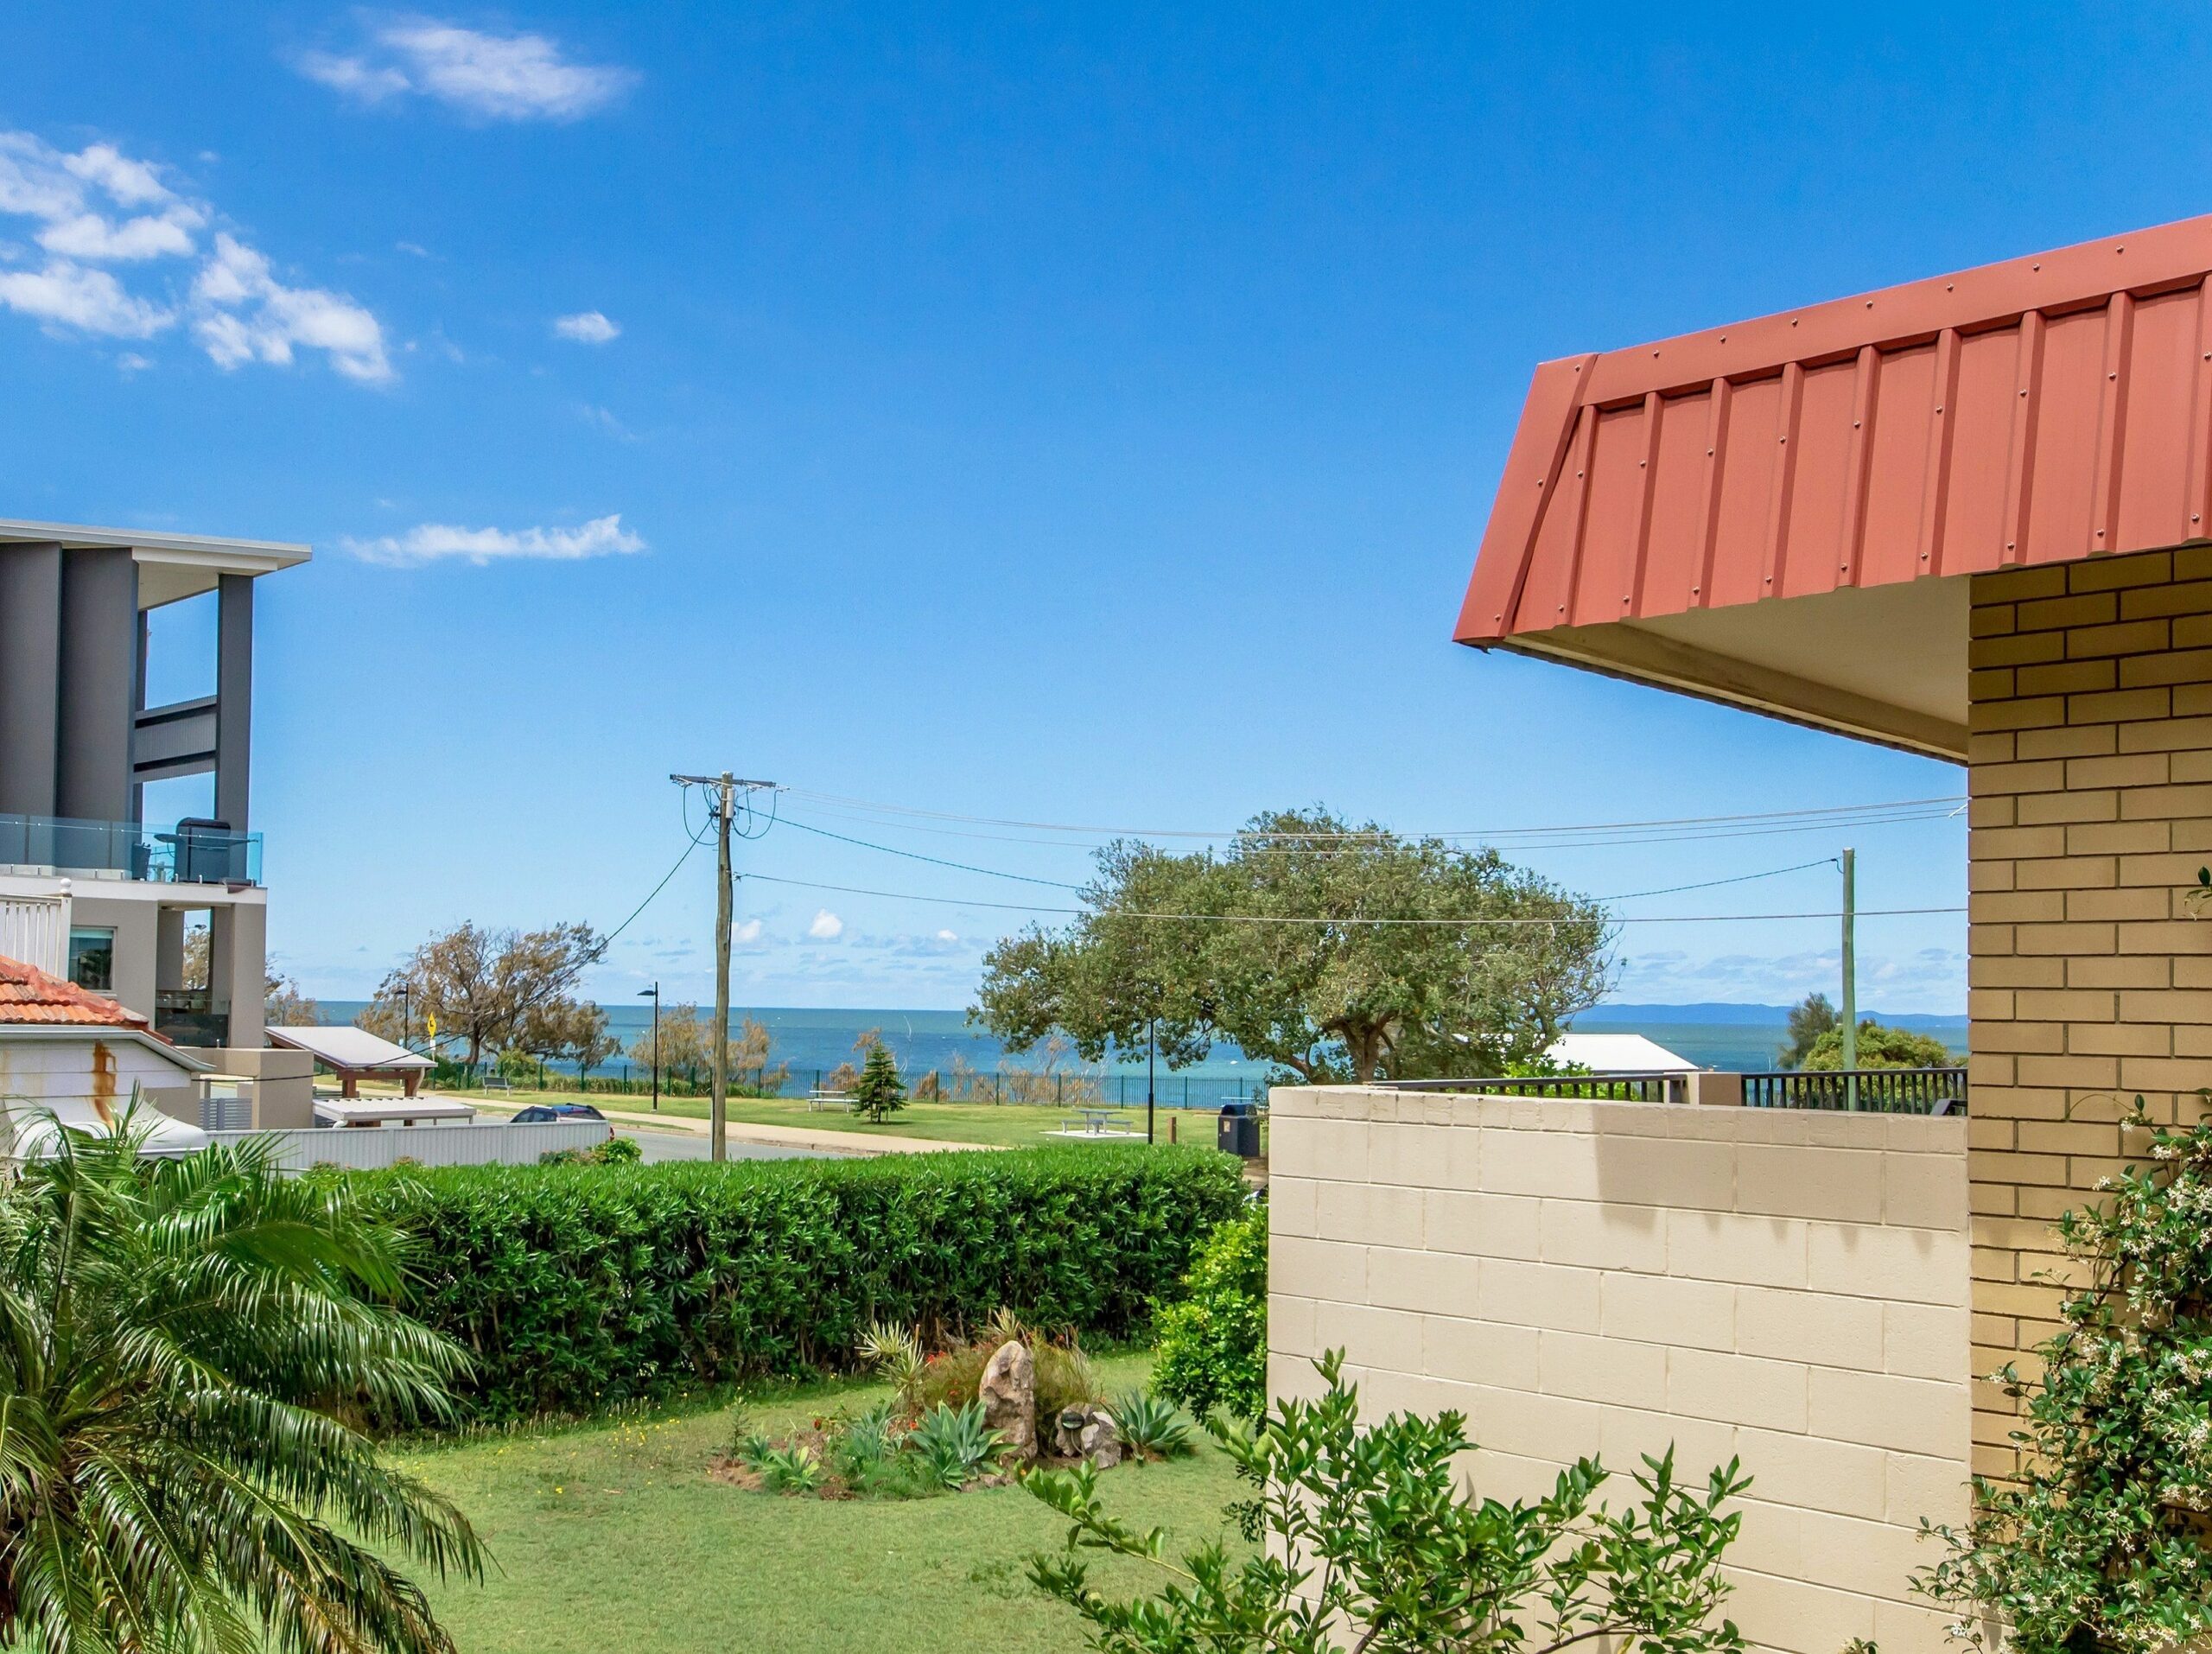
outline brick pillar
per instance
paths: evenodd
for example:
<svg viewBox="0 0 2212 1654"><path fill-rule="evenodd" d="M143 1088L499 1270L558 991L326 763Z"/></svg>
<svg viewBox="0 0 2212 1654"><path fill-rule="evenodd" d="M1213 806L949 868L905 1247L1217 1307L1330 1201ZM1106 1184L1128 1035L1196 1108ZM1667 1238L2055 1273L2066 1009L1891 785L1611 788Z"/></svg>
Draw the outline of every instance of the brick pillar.
<svg viewBox="0 0 2212 1654"><path fill-rule="evenodd" d="M1972 588L1969 779L1971 1096L1969 1171L1974 1218L1974 1370L1985 1374L2055 1332L2059 1287L2033 1278L2059 1263L2050 1223L2127 1162L2119 1115L2139 1094L2159 1122L2175 1121L2212 1072L2212 919L2190 919L2182 900L2212 849L2212 545L1974 576ZM1975 1387L1975 1468L2005 1474L2016 1409L1992 1385Z"/></svg>

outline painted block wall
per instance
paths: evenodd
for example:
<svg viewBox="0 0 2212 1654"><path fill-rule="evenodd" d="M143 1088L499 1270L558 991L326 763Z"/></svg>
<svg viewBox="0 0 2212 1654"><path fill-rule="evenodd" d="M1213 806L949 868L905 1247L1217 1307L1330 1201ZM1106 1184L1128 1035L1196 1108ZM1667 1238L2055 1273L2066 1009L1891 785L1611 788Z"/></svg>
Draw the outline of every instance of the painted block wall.
<svg viewBox="0 0 2212 1654"><path fill-rule="evenodd" d="M1468 1464L1476 1488L1504 1498L1536 1495L1566 1462L1593 1454L1622 1473L1671 1441L1694 1472L1738 1455L1752 1476L1729 1612L1756 1644L1798 1654L1832 1654L1854 1636L1878 1639L1886 1654L1933 1654L1946 1644L1941 1616L1910 1595L1909 1574L1934 1558L1916 1536L1921 1517L1955 1522L1965 1516L1969 1433L1967 1171L1965 1122L1741 1108L1501 1099L1335 1087L1277 1090L1272 1094L1270 1379L1278 1394L1313 1391L1312 1356L1342 1346L1370 1411L1460 1409L1481 1449Z"/></svg>

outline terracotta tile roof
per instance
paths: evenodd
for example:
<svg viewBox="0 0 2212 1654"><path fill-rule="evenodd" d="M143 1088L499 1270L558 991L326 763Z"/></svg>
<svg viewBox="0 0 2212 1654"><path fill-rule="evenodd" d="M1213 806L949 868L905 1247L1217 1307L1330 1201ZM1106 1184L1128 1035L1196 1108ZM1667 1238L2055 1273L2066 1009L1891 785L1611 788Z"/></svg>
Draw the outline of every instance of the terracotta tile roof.
<svg viewBox="0 0 2212 1654"><path fill-rule="evenodd" d="M149 1019L110 999L21 962L0 955L0 1027L29 1024L111 1027L151 1033Z"/></svg>

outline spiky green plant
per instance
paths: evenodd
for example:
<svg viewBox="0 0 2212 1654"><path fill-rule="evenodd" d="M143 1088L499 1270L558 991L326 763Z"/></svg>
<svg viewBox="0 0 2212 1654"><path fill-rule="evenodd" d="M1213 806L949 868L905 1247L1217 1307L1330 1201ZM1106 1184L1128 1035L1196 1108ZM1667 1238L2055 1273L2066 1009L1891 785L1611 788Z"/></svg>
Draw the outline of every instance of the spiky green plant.
<svg viewBox="0 0 2212 1654"><path fill-rule="evenodd" d="M1125 1393L1107 1404L1124 1443L1137 1455L1160 1458L1185 1455L1194 1451L1190 1424L1173 1403L1140 1388Z"/></svg>
<svg viewBox="0 0 2212 1654"><path fill-rule="evenodd" d="M918 1333L910 1328L897 1326L879 1319L874 1321L856 1342L856 1353L880 1377L893 1386L902 1404L913 1406L926 1365Z"/></svg>
<svg viewBox="0 0 2212 1654"><path fill-rule="evenodd" d="M253 1140L165 1161L137 1157L146 1135L127 1114L111 1139L63 1130L0 1192L0 1644L61 1654L121 1650L450 1652L454 1646L419 1587L394 1563L419 1563L440 1576L480 1577L486 1554L466 1518L446 1499L387 1463L353 1419L404 1427L450 1417L448 1385L466 1363L461 1349L391 1307L407 1255L404 1234L360 1207L343 1180L280 1176L270 1142Z"/></svg>
<svg viewBox="0 0 2212 1654"><path fill-rule="evenodd" d="M986 1426L984 1408L979 1399L959 1408L941 1403L923 1415L907 1438L907 1449L918 1455L930 1485L949 1492L957 1492L978 1477L995 1469L1005 1447L1000 1433Z"/></svg>
<svg viewBox="0 0 2212 1654"><path fill-rule="evenodd" d="M795 1441L779 1446L772 1444L760 1450L748 1466L760 1476L763 1487L770 1492L786 1494L810 1493L819 1489L824 1479L824 1470L818 1457L808 1445Z"/></svg>

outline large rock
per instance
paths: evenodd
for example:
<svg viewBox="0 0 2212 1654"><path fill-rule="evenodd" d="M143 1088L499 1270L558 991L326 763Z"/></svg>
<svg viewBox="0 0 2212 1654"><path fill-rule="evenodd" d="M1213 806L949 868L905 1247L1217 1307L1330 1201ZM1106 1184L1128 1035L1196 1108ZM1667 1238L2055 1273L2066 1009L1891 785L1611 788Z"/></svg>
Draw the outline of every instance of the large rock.
<svg viewBox="0 0 2212 1654"><path fill-rule="evenodd" d="M1009 1340L997 1350L985 1367L979 1385L979 1396L984 1409L986 1423L1003 1437L1007 1458L1016 1463L1027 1462L1037 1455L1037 1432L1034 1358L1020 1341Z"/></svg>
<svg viewBox="0 0 2212 1654"><path fill-rule="evenodd" d="M1106 1409L1095 1403L1083 1403L1063 1409L1055 1419L1054 1449L1062 1458L1084 1458L1100 1468L1112 1468L1122 1461L1122 1447L1117 1422Z"/></svg>

